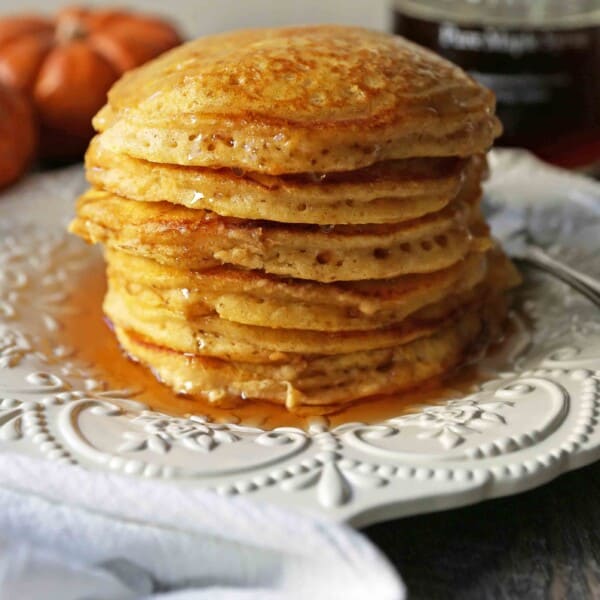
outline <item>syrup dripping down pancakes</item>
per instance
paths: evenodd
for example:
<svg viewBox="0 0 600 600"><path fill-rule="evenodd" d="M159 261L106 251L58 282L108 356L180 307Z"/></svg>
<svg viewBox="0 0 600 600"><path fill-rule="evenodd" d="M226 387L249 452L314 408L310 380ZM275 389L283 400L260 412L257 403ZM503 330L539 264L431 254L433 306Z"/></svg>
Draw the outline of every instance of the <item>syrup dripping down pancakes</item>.
<svg viewBox="0 0 600 600"><path fill-rule="evenodd" d="M234 32L193 41L124 76L110 91L107 104L94 119L97 134L86 155L87 177L93 187L80 198L71 230L89 242L104 244L108 281L104 310L125 353L148 367L175 392L225 406L256 399L279 403L296 412L328 413L352 402L408 389L449 372L473 358L500 335L508 304L507 292L519 282L519 275L491 237L479 207L486 152L500 131L492 94L452 64L398 37L351 27L318 26Z"/></svg>

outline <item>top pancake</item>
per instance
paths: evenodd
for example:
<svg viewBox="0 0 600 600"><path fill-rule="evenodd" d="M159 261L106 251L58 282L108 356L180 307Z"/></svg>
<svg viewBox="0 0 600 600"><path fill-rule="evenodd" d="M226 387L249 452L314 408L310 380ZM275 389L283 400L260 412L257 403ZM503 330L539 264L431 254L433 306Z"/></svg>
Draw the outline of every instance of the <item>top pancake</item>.
<svg viewBox="0 0 600 600"><path fill-rule="evenodd" d="M108 104L95 116L94 125L102 134L104 145L112 151L153 162L190 166L237 168L269 174L346 171L361 168L382 160L427 156L465 156L484 152L501 130L494 113L494 95L452 64L401 38L360 28L333 26L315 26L277 29L249 30L207 37L190 42L125 75L109 92Z"/></svg>

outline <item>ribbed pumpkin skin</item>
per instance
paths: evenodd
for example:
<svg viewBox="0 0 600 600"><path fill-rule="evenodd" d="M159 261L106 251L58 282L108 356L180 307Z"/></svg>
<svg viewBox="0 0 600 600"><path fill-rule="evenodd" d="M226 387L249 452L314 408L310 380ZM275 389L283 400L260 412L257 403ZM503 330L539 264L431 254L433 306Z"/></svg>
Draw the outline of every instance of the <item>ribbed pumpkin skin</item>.
<svg viewBox="0 0 600 600"><path fill-rule="evenodd" d="M27 168L34 155L37 141L37 129L32 108L27 98L18 91L0 84L0 189L19 178Z"/></svg>
<svg viewBox="0 0 600 600"><path fill-rule="evenodd" d="M89 10L81 8L68 8L59 12L54 19L27 15L0 19L0 83L16 88L30 97L36 110L40 126L40 154L41 158L62 159L76 158L82 155L93 133L91 118L105 103L107 90L124 72L153 58L181 42L179 35L171 25L157 18L115 10Z"/></svg>

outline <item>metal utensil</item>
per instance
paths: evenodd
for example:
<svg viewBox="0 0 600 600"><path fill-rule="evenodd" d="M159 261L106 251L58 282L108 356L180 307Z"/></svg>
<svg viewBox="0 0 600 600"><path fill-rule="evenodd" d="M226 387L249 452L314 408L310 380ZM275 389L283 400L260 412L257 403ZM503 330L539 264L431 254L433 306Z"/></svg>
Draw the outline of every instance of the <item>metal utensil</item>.
<svg viewBox="0 0 600 600"><path fill-rule="evenodd" d="M505 208L493 207L490 212L489 217L494 233L499 237L504 248L515 262L525 264L543 271L561 280L584 295L600 308L600 280L589 274L583 272L550 255L537 241L533 234L532 229L538 230L540 222L550 223L546 213L540 217L533 219L531 207L515 207ZM551 238L557 239L556 232L552 232Z"/></svg>
<svg viewBox="0 0 600 600"><path fill-rule="evenodd" d="M549 255L546 251L531 240L528 230L524 228L503 241L503 246L515 262L525 264L545 272L561 280L582 294L600 308L600 281L589 275L580 271Z"/></svg>

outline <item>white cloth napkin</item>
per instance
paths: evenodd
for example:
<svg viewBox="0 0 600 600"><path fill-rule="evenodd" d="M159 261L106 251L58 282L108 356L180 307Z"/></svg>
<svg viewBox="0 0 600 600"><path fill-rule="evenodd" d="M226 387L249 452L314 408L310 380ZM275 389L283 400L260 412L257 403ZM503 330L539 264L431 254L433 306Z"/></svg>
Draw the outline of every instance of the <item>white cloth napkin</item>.
<svg viewBox="0 0 600 600"><path fill-rule="evenodd" d="M382 555L364 536L346 526L239 497L223 497L211 492L187 489L169 484L60 465L15 454L0 454L0 600L126 600L135 598L272 600L281 598L398 600L405 597L404 586L395 571Z"/></svg>

